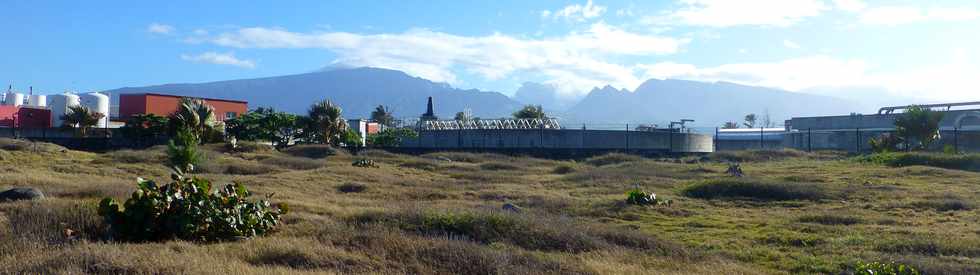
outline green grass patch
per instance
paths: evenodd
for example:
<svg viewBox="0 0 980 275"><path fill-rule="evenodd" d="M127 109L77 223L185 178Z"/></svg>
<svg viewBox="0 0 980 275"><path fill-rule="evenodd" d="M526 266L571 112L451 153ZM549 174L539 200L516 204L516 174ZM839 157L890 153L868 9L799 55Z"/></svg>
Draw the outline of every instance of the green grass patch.
<svg viewBox="0 0 980 275"><path fill-rule="evenodd" d="M891 153L880 153L856 157L857 161L897 167L915 166L916 165L936 167L940 168L980 172L980 154L947 154L914 152L910 153L900 152L893 152Z"/></svg>

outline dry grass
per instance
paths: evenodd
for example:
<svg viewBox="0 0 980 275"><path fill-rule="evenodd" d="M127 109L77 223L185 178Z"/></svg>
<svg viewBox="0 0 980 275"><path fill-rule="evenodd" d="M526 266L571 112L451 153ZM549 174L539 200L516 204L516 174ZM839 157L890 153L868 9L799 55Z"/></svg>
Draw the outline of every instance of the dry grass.
<svg viewBox="0 0 980 275"><path fill-rule="evenodd" d="M27 185L39 188L50 198L34 202L0 203L0 274L110 273L115 274L320 274L324 273L415 274L774 274L786 273L846 274L859 261L895 261L910 264L929 274L977 274L980 264L979 173L924 167L895 168L871 163L835 160L818 154L751 152L741 158L748 179L734 180L724 174L725 164L713 162L656 161L628 155L599 156L580 163L489 154L435 153L416 157L375 150L360 151L357 158L369 158L381 164L379 169L364 169L350 166L355 157L323 146L307 146L278 151L229 152L219 145L203 146L209 160L197 173L218 183L242 182L259 196L276 193L272 201L289 203L291 211L280 230L268 236L236 242L205 244L183 242L145 243L118 243L104 239L105 228L94 209L99 198L107 196L119 199L129 196L137 176L166 182L169 169L156 161L161 148L96 154L72 151L38 152L0 149L0 189ZM639 207L625 205L625 192L634 186L674 201L671 206ZM522 207L522 213L502 212L504 202Z"/></svg>

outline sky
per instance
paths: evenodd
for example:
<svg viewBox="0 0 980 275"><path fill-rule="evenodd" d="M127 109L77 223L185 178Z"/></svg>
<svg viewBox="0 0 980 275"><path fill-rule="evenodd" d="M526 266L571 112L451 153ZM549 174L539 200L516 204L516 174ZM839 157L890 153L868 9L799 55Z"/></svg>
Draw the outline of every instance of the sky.
<svg viewBox="0 0 980 275"><path fill-rule="evenodd" d="M645 80L670 78L709 81L723 81L801 91L821 87L862 87L886 89L894 93L937 101L980 100L975 82L980 76L980 1L767 0L581 1L54 1L5 0L1 5L0 82L25 92L30 85L39 93L102 90L169 83L192 83L304 73L335 67L366 66L394 69L457 87L496 91L510 95L525 81L553 84L563 97L576 98L605 85L633 90Z"/></svg>

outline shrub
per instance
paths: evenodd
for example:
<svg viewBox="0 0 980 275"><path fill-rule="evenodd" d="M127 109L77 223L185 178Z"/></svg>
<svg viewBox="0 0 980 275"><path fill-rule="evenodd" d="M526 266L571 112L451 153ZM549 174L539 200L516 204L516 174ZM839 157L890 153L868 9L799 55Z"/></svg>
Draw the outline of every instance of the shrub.
<svg viewBox="0 0 980 275"><path fill-rule="evenodd" d="M741 179L725 179L707 180L690 185L682 190L682 194L689 197L705 199L728 198L746 198L767 201L796 200L816 200L829 197L828 191L824 190L820 185L808 183L786 183L764 182L739 178Z"/></svg>
<svg viewBox="0 0 980 275"><path fill-rule="evenodd" d="M199 141L193 133L186 129L179 130L174 138L169 141L167 150L169 166L178 168L184 171L192 171L195 166L199 165L202 159L202 153L197 150L197 145Z"/></svg>
<svg viewBox="0 0 980 275"><path fill-rule="evenodd" d="M66 148L55 144L43 142L34 142L26 140L22 140L6 138L0 138L0 149L10 151L21 151L44 152L63 152L67 150Z"/></svg>
<svg viewBox="0 0 980 275"><path fill-rule="evenodd" d="M369 168L376 168L380 167L372 160L368 159L359 159L352 162L352 166L356 167Z"/></svg>
<svg viewBox="0 0 980 275"><path fill-rule="evenodd" d="M806 215L796 219L800 222L807 223L814 223L828 225L851 225L861 223L862 221L859 217L847 216L832 214L820 214L818 215Z"/></svg>
<svg viewBox="0 0 980 275"><path fill-rule="evenodd" d="M344 193L359 193L364 191L368 188L365 185L357 183L344 183L337 187L337 191Z"/></svg>
<svg viewBox="0 0 980 275"><path fill-rule="evenodd" d="M878 153L855 158L857 161L897 167L901 167L917 165L937 167L939 168L963 170L974 171L980 171L980 154L957 155L914 152L916 153Z"/></svg>
<svg viewBox="0 0 980 275"><path fill-rule="evenodd" d="M951 211L957 211L970 210L975 207L974 203L953 197L945 197L941 198L937 198L913 202L910 205L915 208L924 209L933 209L940 212Z"/></svg>
<svg viewBox="0 0 980 275"><path fill-rule="evenodd" d="M854 274L859 275L916 275L921 274L916 269L910 266L893 262L887 263L876 262L866 263L860 263L859 261Z"/></svg>
<svg viewBox="0 0 980 275"><path fill-rule="evenodd" d="M567 174L575 172L576 170L574 166L567 164L561 164L553 169L551 173L560 174Z"/></svg>
<svg viewBox="0 0 980 275"><path fill-rule="evenodd" d="M649 195L644 192L637 187L627 192L627 196L626 203L634 205L670 205L672 201L665 199L658 199L655 193L650 193Z"/></svg>
<svg viewBox="0 0 980 275"><path fill-rule="evenodd" d="M233 143L225 143L225 151L229 152L252 153L269 152L273 151L274 147L270 145L258 142L250 141L237 141Z"/></svg>
<svg viewBox="0 0 980 275"><path fill-rule="evenodd" d="M104 155L113 161L120 163L159 163L168 158L165 155L157 151L146 150L138 151L131 150L125 149L127 150L119 150L110 152Z"/></svg>
<svg viewBox="0 0 980 275"><path fill-rule="evenodd" d="M602 166L643 160L643 158L638 156L618 153L613 153L604 155L590 158L585 161L587 163L594 166Z"/></svg>
<svg viewBox="0 0 980 275"><path fill-rule="evenodd" d="M338 154L337 150L332 147L328 145L298 145L281 150L285 153L294 156L299 157L303 157L316 159L320 159L336 155Z"/></svg>
<svg viewBox="0 0 980 275"><path fill-rule="evenodd" d="M317 169L325 166L325 162L321 160L312 159L303 157L275 156L276 157L271 157L261 160L260 163L269 165L273 165L289 169L298 170L308 170Z"/></svg>
<svg viewBox="0 0 980 275"><path fill-rule="evenodd" d="M234 240L264 235L280 224L280 217L287 212L284 204L274 208L266 199L252 202L247 199L252 194L240 183L230 184L214 193L211 189L211 182L203 179L182 177L178 172L173 175L174 182L160 186L151 180L138 179L136 192L121 205L111 198L101 200L98 213L105 218L115 239L131 241L156 241L172 239L179 239L197 241L211 241Z"/></svg>
<svg viewBox="0 0 980 275"><path fill-rule="evenodd" d="M496 171L499 170L520 170L521 168L515 165L506 163L498 162L492 162L488 163L480 164L480 168L484 170Z"/></svg>

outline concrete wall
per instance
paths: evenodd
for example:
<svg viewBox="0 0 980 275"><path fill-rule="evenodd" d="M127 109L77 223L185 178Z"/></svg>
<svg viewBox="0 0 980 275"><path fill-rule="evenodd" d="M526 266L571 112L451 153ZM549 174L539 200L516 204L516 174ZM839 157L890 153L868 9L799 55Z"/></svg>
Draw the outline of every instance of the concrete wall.
<svg viewBox="0 0 980 275"><path fill-rule="evenodd" d="M889 133L894 131L882 130L842 130L840 131L803 131L787 133L784 138L783 147L804 150L833 150L853 152L870 152L872 148L869 143L870 139L878 137L884 133ZM967 131L960 130L956 131L950 129L940 131L941 138L932 144L930 150L940 151L947 145L958 148L960 152L980 152L980 131L973 130Z"/></svg>
<svg viewBox="0 0 980 275"><path fill-rule="evenodd" d="M403 142L402 147L456 149L474 149L497 148L505 149L524 148L585 149L657 150L661 150L665 152L713 152L713 144L712 137L707 135L687 133L650 132L601 130L553 129L544 130L508 129L499 130L456 130L420 131L418 139L410 139Z"/></svg>
<svg viewBox="0 0 980 275"><path fill-rule="evenodd" d="M901 113L878 115L877 114L867 115L823 116L825 117L799 117L793 118L787 121L787 125L792 129L803 131L808 130L828 130L851 129L859 128L864 129L889 129L894 128L894 121ZM945 111L943 119L939 125L944 128L962 128L977 124L977 119L980 114L980 110L956 110L952 111ZM959 122L965 125L956 125Z"/></svg>

